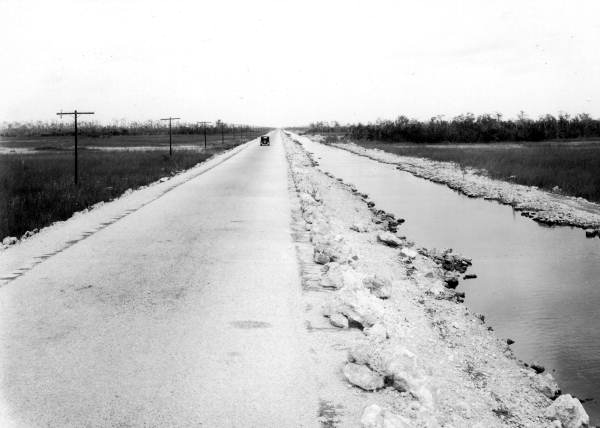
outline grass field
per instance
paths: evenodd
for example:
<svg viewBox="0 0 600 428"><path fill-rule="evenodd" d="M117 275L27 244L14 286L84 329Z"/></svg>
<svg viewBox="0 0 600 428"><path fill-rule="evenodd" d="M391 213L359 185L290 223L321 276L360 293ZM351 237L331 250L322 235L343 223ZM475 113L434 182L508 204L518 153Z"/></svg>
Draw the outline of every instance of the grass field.
<svg viewBox="0 0 600 428"><path fill-rule="evenodd" d="M165 151L149 150L115 151L111 150L81 150L79 154L79 186L73 185L73 153L66 150L73 141L45 141L41 138L29 143L21 141L17 147L41 148L50 147L55 149L39 150L24 154L0 154L0 239L6 236L20 237L24 232L49 225L53 222L67 219L75 212L99 202L114 199L130 188L134 189L181 170L189 168L218 152L238 144L239 140L227 142L221 146L220 135L217 142L213 140L206 151L175 149L172 158L168 154L168 138ZM105 143L121 148L125 140L133 137L117 137ZM148 140L136 137L128 145L147 146ZM180 142L191 142L182 138Z"/></svg>
<svg viewBox="0 0 600 428"><path fill-rule="evenodd" d="M376 148L401 155L423 157L439 161L449 161L464 166L485 169L491 177L550 190L558 186L564 194L583 197L592 201L600 202L600 141L545 142L525 143L459 144L434 145L386 143L367 141L356 141L361 145L368 148Z"/></svg>

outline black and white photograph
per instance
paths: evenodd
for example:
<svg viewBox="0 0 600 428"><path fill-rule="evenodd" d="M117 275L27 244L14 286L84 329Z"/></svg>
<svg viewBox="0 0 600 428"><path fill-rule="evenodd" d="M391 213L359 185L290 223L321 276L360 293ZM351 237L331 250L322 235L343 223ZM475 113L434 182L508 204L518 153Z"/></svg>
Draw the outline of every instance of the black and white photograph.
<svg viewBox="0 0 600 428"><path fill-rule="evenodd" d="M0 0L0 428L156 428L168 427L245 428L600 428L600 2L596 0L370 0L218 0Z"/></svg>

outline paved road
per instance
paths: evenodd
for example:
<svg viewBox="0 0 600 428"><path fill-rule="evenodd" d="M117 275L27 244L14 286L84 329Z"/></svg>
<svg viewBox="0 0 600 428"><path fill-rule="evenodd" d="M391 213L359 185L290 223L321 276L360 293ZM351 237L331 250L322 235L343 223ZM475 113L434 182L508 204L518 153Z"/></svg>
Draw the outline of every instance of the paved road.
<svg viewBox="0 0 600 428"><path fill-rule="evenodd" d="M157 200L52 257L0 289L0 426L122 426L291 427L316 425L318 398L305 343L297 263L290 233L290 211L285 158L278 131L273 133L271 148L254 144L214 169L174 189Z"/></svg>

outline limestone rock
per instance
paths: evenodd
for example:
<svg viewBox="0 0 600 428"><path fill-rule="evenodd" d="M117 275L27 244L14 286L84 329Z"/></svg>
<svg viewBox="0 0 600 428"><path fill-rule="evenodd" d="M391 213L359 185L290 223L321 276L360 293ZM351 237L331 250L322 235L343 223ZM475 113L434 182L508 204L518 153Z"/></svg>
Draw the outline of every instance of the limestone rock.
<svg viewBox="0 0 600 428"><path fill-rule="evenodd" d="M315 263L322 264L330 263L331 259L329 255L324 249L320 248L315 248L314 253L314 259Z"/></svg>
<svg viewBox="0 0 600 428"><path fill-rule="evenodd" d="M538 374L540 374L544 372L545 371L545 367L540 364L536 362L534 362L529 366Z"/></svg>
<svg viewBox="0 0 600 428"><path fill-rule="evenodd" d="M373 404L364 409L361 419L361 424L363 428L383 428L383 416L382 414L383 410L379 405Z"/></svg>
<svg viewBox="0 0 600 428"><path fill-rule="evenodd" d="M368 391L372 391L383 388L384 384L384 377L374 372L368 366L352 363L347 363L343 370L344 375L348 381L354 385L359 387L364 390Z"/></svg>
<svg viewBox="0 0 600 428"><path fill-rule="evenodd" d="M367 226L361 223L355 223L350 226L350 229L356 232L362 233L367 232L369 230Z"/></svg>
<svg viewBox="0 0 600 428"><path fill-rule="evenodd" d="M322 264L328 263L331 261L337 261L341 263L347 263L351 260L356 257L355 250L345 243L343 237L339 235L334 236L330 234L325 234L315 229L314 224L311 233L311 241L315 246L314 251L315 255L314 258L315 262Z"/></svg>
<svg viewBox="0 0 600 428"><path fill-rule="evenodd" d="M569 394L565 394L558 397L545 411L545 416L551 420L560 422L563 428L574 428L587 427L589 424L589 417L578 399L574 398Z"/></svg>
<svg viewBox="0 0 600 428"><path fill-rule="evenodd" d="M414 259L417 257L418 253L416 250L409 248L405 247L400 251L401 255L410 259Z"/></svg>
<svg viewBox="0 0 600 428"><path fill-rule="evenodd" d="M344 285L344 273L350 269L353 269L348 265L342 265L336 262L331 262L327 264L328 271L321 277L320 285L325 288L338 289L342 288Z"/></svg>
<svg viewBox="0 0 600 428"><path fill-rule="evenodd" d="M416 381L420 376L416 373L416 365L414 355L403 349L401 353L397 353L393 359L388 364L386 368L386 374L390 376L392 380L392 384L395 389L401 392L408 392L415 391Z"/></svg>
<svg viewBox="0 0 600 428"><path fill-rule="evenodd" d="M465 273L468 267L472 265L472 260L455 253L454 254L452 249L447 249L443 251L439 251L435 249L428 250L423 248L419 251L424 255L429 257L440 265L445 271L455 271L461 273Z"/></svg>
<svg viewBox="0 0 600 428"><path fill-rule="evenodd" d="M379 342L386 340L388 337L388 332L386 327L381 323L377 323L372 326L364 330L365 334L372 339Z"/></svg>
<svg viewBox="0 0 600 428"><path fill-rule="evenodd" d="M390 232L388 231L384 231L386 232L380 232L377 237L379 241L391 247L398 247L402 245L402 241L396 236Z"/></svg>
<svg viewBox="0 0 600 428"><path fill-rule="evenodd" d="M410 420L406 418L402 417L382 408L376 404L372 404L364 409L361 419L361 424L363 428L407 428L411 426Z"/></svg>
<svg viewBox="0 0 600 428"><path fill-rule="evenodd" d="M329 319L331 324L332 325L339 328L348 328L349 325L348 320L345 316L339 313L335 313L330 315Z"/></svg>
<svg viewBox="0 0 600 428"><path fill-rule="evenodd" d="M5 237L2 242L3 245L8 246L15 245L17 242L18 241L16 237Z"/></svg>
<svg viewBox="0 0 600 428"><path fill-rule="evenodd" d="M372 340L354 347L349 351L348 360L358 364L365 364L384 376L391 384L394 388L400 392L409 392L428 403L432 401L431 394L423 386L426 379L425 375L418 367L416 355L408 350L399 342L393 342L391 338L390 340L376 342ZM378 329L380 324L376 324L374 328L374 333ZM369 335L371 328L364 331Z"/></svg>
<svg viewBox="0 0 600 428"><path fill-rule="evenodd" d="M338 260L338 256L336 255L335 250L326 244L320 242L315 245L314 251L314 261L319 264L326 264L330 262L330 261L334 261Z"/></svg>
<svg viewBox="0 0 600 428"><path fill-rule="evenodd" d="M373 325L383 317L384 309L381 301L372 295L365 289L351 288L346 286L335 294L330 305L330 313L338 312L344 315L350 320L365 327L369 327Z"/></svg>
<svg viewBox="0 0 600 428"><path fill-rule="evenodd" d="M458 277L452 274L446 274L444 278L445 283L445 287L451 289L455 289L459 285L459 281Z"/></svg>
<svg viewBox="0 0 600 428"><path fill-rule="evenodd" d="M351 268L347 269L341 269L343 274L341 274L343 286L346 290L363 290L363 279L364 275L358 272Z"/></svg>
<svg viewBox="0 0 600 428"><path fill-rule="evenodd" d="M553 400L560 395L560 390L556 382L550 373L545 373L533 377L533 386L548 398Z"/></svg>

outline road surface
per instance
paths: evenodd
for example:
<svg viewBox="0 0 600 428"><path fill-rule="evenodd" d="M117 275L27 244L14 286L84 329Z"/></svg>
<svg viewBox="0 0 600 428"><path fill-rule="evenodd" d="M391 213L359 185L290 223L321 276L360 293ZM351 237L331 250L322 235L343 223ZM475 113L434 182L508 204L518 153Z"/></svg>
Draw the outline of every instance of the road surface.
<svg viewBox="0 0 600 428"><path fill-rule="evenodd" d="M301 290L295 251L290 232L290 207L286 166L280 132L271 133L271 147L261 147L255 142L217 167L185 183L143 207L51 257L0 289L0 426L39 427L125 426L292 427L317 425L318 391L309 360L302 315Z"/></svg>

